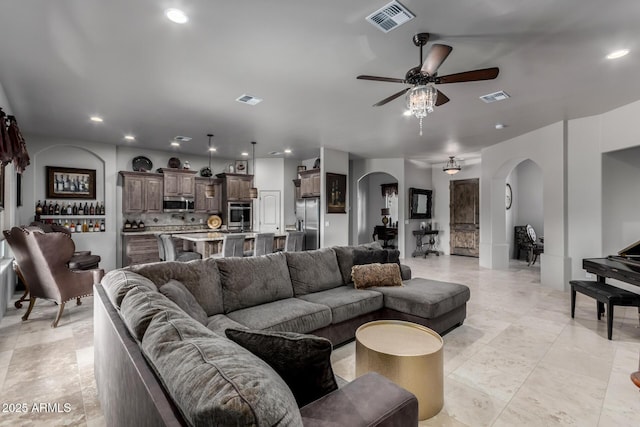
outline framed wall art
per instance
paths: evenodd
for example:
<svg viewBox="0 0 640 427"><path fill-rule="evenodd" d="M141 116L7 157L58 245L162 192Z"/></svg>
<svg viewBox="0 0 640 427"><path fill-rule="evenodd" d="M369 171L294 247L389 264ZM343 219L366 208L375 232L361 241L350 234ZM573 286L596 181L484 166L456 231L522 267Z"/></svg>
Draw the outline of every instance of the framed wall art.
<svg viewBox="0 0 640 427"><path fill-rule="evenodd" d="M347 176L342 174L326 173L326 199L327 213L346 213L346 192Z"/></svg>
<svg viewBox="0 0 640 427"><path fill-rule="evenodd" d="M0 211L4 210L5 202L5 193L4 189L5 185L5 166L7 165L4 165L0 166Z"/></svg>
<svg viewBox="0 0 640 427"><path fill-rule="evenodd" d="M247 174L248 166L248 161L246 160L236 160L235 163L235 173L240 174Z"/></svg>
<svg viewBox="0 0 640 427"><path fill-rule="evenodd" d="M46 197L52 199L96 199L96 170L47 166L47 193Z"/></svg>

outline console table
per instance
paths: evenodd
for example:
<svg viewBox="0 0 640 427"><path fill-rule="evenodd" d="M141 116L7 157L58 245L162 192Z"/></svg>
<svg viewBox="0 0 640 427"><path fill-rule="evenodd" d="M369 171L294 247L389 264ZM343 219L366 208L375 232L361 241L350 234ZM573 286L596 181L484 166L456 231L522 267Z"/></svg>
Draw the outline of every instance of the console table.
<svg viewBox="0 0 640 427"><path fill-rule="evenodd" d="M439 256L439 251L437 248L437 237L440 230L426 230L422 229L420 230L415 230L412 232L416 239L416 248L412 254L412 257L417 257L415 256L421 255L425 258L429 253L433 253ZM429 236L428 240L425 242L422 241L425 236Z"/></svg>

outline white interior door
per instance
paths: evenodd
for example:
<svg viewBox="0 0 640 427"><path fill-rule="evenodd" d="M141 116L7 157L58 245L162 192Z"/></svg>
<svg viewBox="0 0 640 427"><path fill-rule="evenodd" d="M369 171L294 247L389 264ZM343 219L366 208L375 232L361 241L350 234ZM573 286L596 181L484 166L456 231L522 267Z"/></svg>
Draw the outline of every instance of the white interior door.
<svg viewBox="0 0 640 427"><path fill-rule="evenodd" d="M280 191L269 190L259 191L259 228L260 232L272 232L276 233L280 231L281 221L280 201L281 197Z"/></svg>

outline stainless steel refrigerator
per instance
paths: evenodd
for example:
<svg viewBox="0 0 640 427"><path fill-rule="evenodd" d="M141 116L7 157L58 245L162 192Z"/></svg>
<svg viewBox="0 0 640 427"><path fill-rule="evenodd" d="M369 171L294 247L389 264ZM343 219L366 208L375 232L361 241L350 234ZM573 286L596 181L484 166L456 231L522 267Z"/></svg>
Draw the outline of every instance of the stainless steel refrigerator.
<svg viewBox="0 0 640 427"><path fill-rule="evenodd" d="M311 250L320 248L320 205L319 198L305 198L296 200L296 217L297 227L299 231L304 231L304 235L303 250Z"/></svg>

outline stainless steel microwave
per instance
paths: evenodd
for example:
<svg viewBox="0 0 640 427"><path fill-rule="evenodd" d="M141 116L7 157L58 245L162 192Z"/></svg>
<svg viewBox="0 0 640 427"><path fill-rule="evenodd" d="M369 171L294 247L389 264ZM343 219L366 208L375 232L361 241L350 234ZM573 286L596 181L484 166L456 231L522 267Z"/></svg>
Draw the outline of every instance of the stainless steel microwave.
<svg viewBox="0 0 640 427"><path fill-rule="evenodd" d="M194 198L189 197L175 196L165 196L163 199L163 212L193 212L195 208Z"/></svg>

